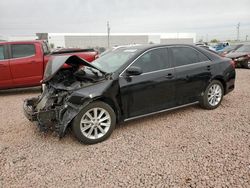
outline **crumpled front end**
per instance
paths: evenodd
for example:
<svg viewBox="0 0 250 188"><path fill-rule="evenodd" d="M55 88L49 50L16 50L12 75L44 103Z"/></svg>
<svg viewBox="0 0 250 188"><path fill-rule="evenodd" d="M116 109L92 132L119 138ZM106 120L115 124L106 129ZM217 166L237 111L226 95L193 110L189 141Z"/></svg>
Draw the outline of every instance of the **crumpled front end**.
<svg viewBox="0 0 250 188"><path fill-rule="evenodd" d="M50 89L49 92L46 88L45 91L40 96L28 99L25 100L23 106L25 116L31 121L36 123L40 129L42 131L51 130L56 131L59 135L61 138L63 135L65 130L62 129L62 118L63 114L67 109L67 104L66 106L64 105L64 101L67 96L67 92L63 92L57 93L56 90Z"/></svg>
<svg viewBox="0 0 250 188"><path fill-rule="evenodd" d="M66 129L69 124L80 111L84 106L88 104L88 98L83 95L78 97L74 96L72 99L72 94L78 90L83 88L88 87L96 83L105 79L101 73L101 75L94 71L86 68L82 67L82 65L86 66L90 64L78 57L74 56L60 56L58 57L54 57L49 63L46 68L43 83L43 91L41 95L37 97L28 99L25 100L23 106L25 116L31 121L36 123L41 131L52 130L56 131L61 138L64 134ZM62 68L65 64L70 65L66 68Z"/></svg>

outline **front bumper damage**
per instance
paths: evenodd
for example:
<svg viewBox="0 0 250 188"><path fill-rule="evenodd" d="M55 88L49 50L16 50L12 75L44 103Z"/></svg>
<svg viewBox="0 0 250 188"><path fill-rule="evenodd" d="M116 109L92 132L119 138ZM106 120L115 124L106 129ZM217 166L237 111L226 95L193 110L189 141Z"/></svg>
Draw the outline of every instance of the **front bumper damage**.
<svg viewBox="0 0 250 188"><path fill-rule="evenodd" d="M56 132L61 139L65 134L66 129L67 127L74 118L80 111L83 107L87 105L87 104L81 106L70 103L68 103L62 106L49 110L42 110L36 111L36 106L39 100L41 100L38 97L34 98L26 99L23 104L23 110L25 115L30 121L35 122L40 130L40 131L44 131L51 130Z"/></svg>

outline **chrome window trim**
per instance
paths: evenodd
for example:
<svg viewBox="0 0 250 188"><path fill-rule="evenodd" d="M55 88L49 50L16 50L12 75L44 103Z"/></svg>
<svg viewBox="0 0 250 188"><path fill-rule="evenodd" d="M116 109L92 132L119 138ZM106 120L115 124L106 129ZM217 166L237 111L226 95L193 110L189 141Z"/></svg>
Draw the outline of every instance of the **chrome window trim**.
<svg viewBox="0 0 250 188"><path fill-rule="evenodd" d="M187 46L180 46L176 45L178 46L168 46L158 47L152 48L147 50L141 54L126 67L119 75L119 77L123 77L123 73L138 59L146 53L153 50L158 49L165 48L167 49L173 47L185 47L190 48L198 52L198 53L202 53L200 52L194 48ZM184 67L189 66L195 65L208 62L211 62L207 56L206 56L208 60L209 61L203 61L190 64L178 66L175 66L175 65L172 67L165 69L158 70L144 73L140 74L143 75L157 72L164 71L172 69ZM202 54L205 56L203 53ZM139 74L138 76L140 76Z"/></svg>
<svg viewBox="0 0 250 188"><path fill-rule="evenodd" d="M186 67L194 65L201 64L208 62L212 62L210 61L201 61L203 62L199 62L185 65L178 66L174 67L177 69L178 68Z"/></svg>
<svg viewBox="0 0 250 188"><path fill-rule="evenodd" d="M137 76L144 75L145 75L158 72L169 70L173 70L175 68L165 68L167 69L163 69L149 72L143 73Z"/></svg>

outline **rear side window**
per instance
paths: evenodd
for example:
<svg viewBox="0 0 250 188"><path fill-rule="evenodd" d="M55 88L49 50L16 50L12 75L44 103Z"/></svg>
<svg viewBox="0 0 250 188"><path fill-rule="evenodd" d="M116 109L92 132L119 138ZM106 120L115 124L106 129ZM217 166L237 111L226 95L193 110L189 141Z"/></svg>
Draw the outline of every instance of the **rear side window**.
<svg viewBox="0 0 250 188"><path fill-rule="evenodd" d="M4 60L5 59L4 56L4 49L3 45L0 45L0 60Z"/></svg>
<svg viewBox="0 0 250 188"><path fill-rule="evenodd" d="M168 52L166 48L158 48L160 49L155 49L148 52L143 55L134 62L132 66L140 67L142 69L143 73L155 71L163 69L170 68L170 65L168 61Z"/></svg>
<svg viewBox="0 0 250 188"><path fill-rule="evenodd" d="M17 58L31 56L35 54L35 46L32 44L13 44L15 45L11 45L12 57L13 58Z"/></svg>
<svg viewBox="0 0 250 188"><path fill-rule="evenodd" d="M206 56L199 52L191 48L187 47L175 47L171 48L173 59L176 67L177 66L181 66L196 63L205 61L209 61L209 60Z"/></svg>

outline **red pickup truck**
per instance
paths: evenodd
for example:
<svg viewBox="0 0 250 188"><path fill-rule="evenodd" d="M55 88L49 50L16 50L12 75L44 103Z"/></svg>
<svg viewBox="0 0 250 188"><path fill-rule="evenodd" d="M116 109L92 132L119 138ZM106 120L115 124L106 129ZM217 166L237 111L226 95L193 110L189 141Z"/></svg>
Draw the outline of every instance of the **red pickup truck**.
<svg viewBox="0 0 250 188"><path fill-rule="evenodd" d="M46 42L44 41L37 40L35 41L29 41L7 42L0 42L0 89L5 89L19 87L23 87L36 86L40 85L40 81L42 80L45 68L48 61L51 56L64 55L76 55L90 62L96 59L99 53L91 49L64 49L52 52L50 51Z"/></svg>

